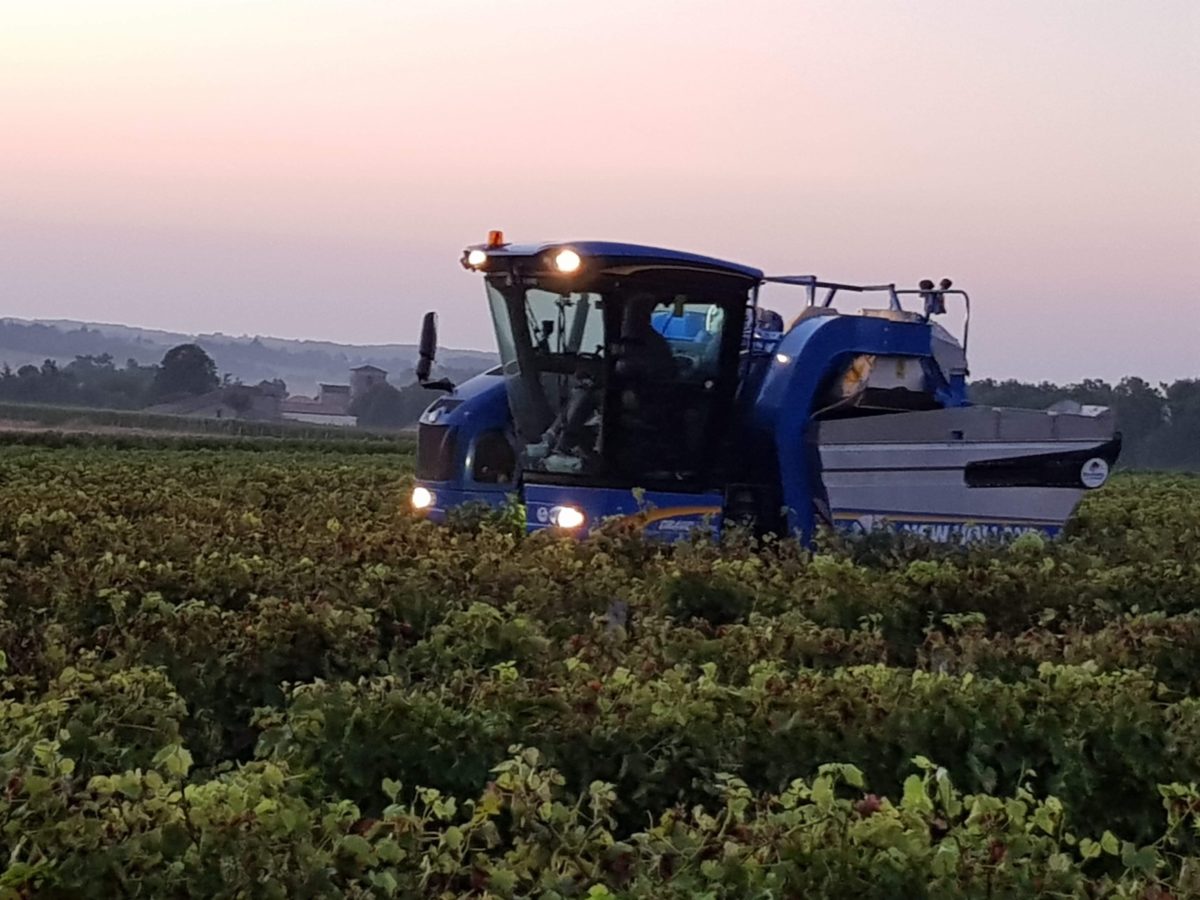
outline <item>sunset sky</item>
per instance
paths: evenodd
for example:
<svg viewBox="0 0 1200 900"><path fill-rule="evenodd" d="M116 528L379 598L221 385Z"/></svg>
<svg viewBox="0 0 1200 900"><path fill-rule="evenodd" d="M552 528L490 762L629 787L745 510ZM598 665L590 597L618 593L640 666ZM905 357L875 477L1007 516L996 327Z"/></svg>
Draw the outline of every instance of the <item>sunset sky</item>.
<svg viewBox="0 0 1200 900"><path fill-rule="evenodd" d="M460 249L499 227L512 239L595 238L653 243L726 257L777 272L905 283L948 275L973 295L972 375L1060 380L1140 374L1152 380L1200 376L1200 2L1196 0L608 0L583 3L572 0L323 0L0 0L0 315L116 322L158 328L366 342L413 341L423 310L438 309L446 346L492 347L481 283L458 267Z"/></svg>

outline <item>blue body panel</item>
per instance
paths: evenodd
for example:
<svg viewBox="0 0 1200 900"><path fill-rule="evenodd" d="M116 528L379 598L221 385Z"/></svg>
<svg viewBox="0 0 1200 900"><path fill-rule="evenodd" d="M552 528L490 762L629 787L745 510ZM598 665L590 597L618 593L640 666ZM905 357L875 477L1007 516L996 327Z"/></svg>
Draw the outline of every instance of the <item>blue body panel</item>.
<svg viewBox="0 0 1200 900"><path fill-rule="evenodd" d="M676 316L669 310L653 313L651 318L652 326L667 339L675 341L689 341L706 340L709 336L705 328L705 317L702 313L688 312L681 316Z"/></svg>
<svg viewBox="0 0 1200 900"><path fill-rule="evenodd" d="M618 518L627 519L649 537L669 541L685 538L699 529L714 534L719 531L723 496L721 492L687 493L645 491L640 500L631 489L622 489L534 484L527 484L524 488L528 530L532 532L552 527L552 511L567 504L585 513L585 524L574 533L584 534L605 519Z"/></svg>
<svg viewBox="0 0 1200 900"><path fill-rule="evenodd" d="M750 410L754 430L775 446L779 468L779 476L790 531L810 541L815 529L814 499L822 496L818 455L809 442L807 432L816 399L827 375L836 365L860 354L930 357L930 328L923 324L857 316L832 316L807 319L785 334L776 346L777 353L789 358L785 363L774 357L764 373L762 383Z"/></svg>
<svg viewBox="0 0 1200 900"><path fill-rule="evenodd" d="M444 521L446 510L468 503L482 503L499 508L514 491L514 485L480 482L472 478L472 460L476 440L482 433L510 427L511 419L504 378L497 374L484 372L456 387L453 392L433 402L419 420L423 424L444 426L454 429L457 436L454 470L460 476L449 481L422 480L418 482L434 494L434 505L423 513L433 521Z"/></svg>
<svg viewBox="0 0 1200 900"><path fill-rule="evenodd" d="M421 512L422 516L435 522L442 523L446 521L447 513L451 510L468 506L482 504L495 509L502 507L514 491L513 486L509 485L500 490L489 484L485 489L463 489L457 482L425 480L418 482L434 494L434 505Z"/></svg>

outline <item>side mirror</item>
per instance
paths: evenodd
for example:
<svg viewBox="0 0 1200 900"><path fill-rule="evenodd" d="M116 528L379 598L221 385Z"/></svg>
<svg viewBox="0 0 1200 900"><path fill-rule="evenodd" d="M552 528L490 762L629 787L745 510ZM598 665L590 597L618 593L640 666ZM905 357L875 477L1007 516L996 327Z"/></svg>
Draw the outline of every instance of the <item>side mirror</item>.
<svg viewBox="0 0 1200 900"><path fill-rule="evenodd" d="M436 313L432 311L425 313L423 321L418 350L419 357L416 368L416 377L421 386L431 389L450 391L454 390L454 384L447 379L430 380L431 369L435 359L437 347L437 336Z"/></svg>
<svg viewBox="0 0 1200 900"><path fill-rule="evenodd" d="M417 378L423 384L428 381L432 365L435 359L437 346L437 336L436 313L431 311L425 314L420 335L419 348L419 358L416 369Z"/></svg>

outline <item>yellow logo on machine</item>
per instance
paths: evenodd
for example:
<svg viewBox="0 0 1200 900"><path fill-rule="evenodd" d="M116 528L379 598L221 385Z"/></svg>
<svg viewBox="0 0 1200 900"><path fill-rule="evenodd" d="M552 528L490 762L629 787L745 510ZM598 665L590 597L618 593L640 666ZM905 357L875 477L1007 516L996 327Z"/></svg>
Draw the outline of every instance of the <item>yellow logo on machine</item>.
<svg viewBox="0 0 1200 900"><path fill-rule="evenodd" d="M721 512L721 506L707 506L695 505L645 510L622 517L621 522L635 528L658 532L683 532L690 531L704 523L704 519L718 516Z"/></svg>

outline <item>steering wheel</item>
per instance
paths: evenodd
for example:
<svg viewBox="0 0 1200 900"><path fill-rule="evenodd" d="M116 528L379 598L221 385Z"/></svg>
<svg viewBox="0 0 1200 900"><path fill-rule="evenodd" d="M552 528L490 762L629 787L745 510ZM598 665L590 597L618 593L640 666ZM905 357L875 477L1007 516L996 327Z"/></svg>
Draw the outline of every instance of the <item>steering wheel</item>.
<svg viewBox="0 0 1200 900"><path fill-rule="evenodd" d="M578 351L574 353L574 357L576 364L575 374L578 375L582 372L593 375L601 369L603 358L600 352Z"/></svg>

